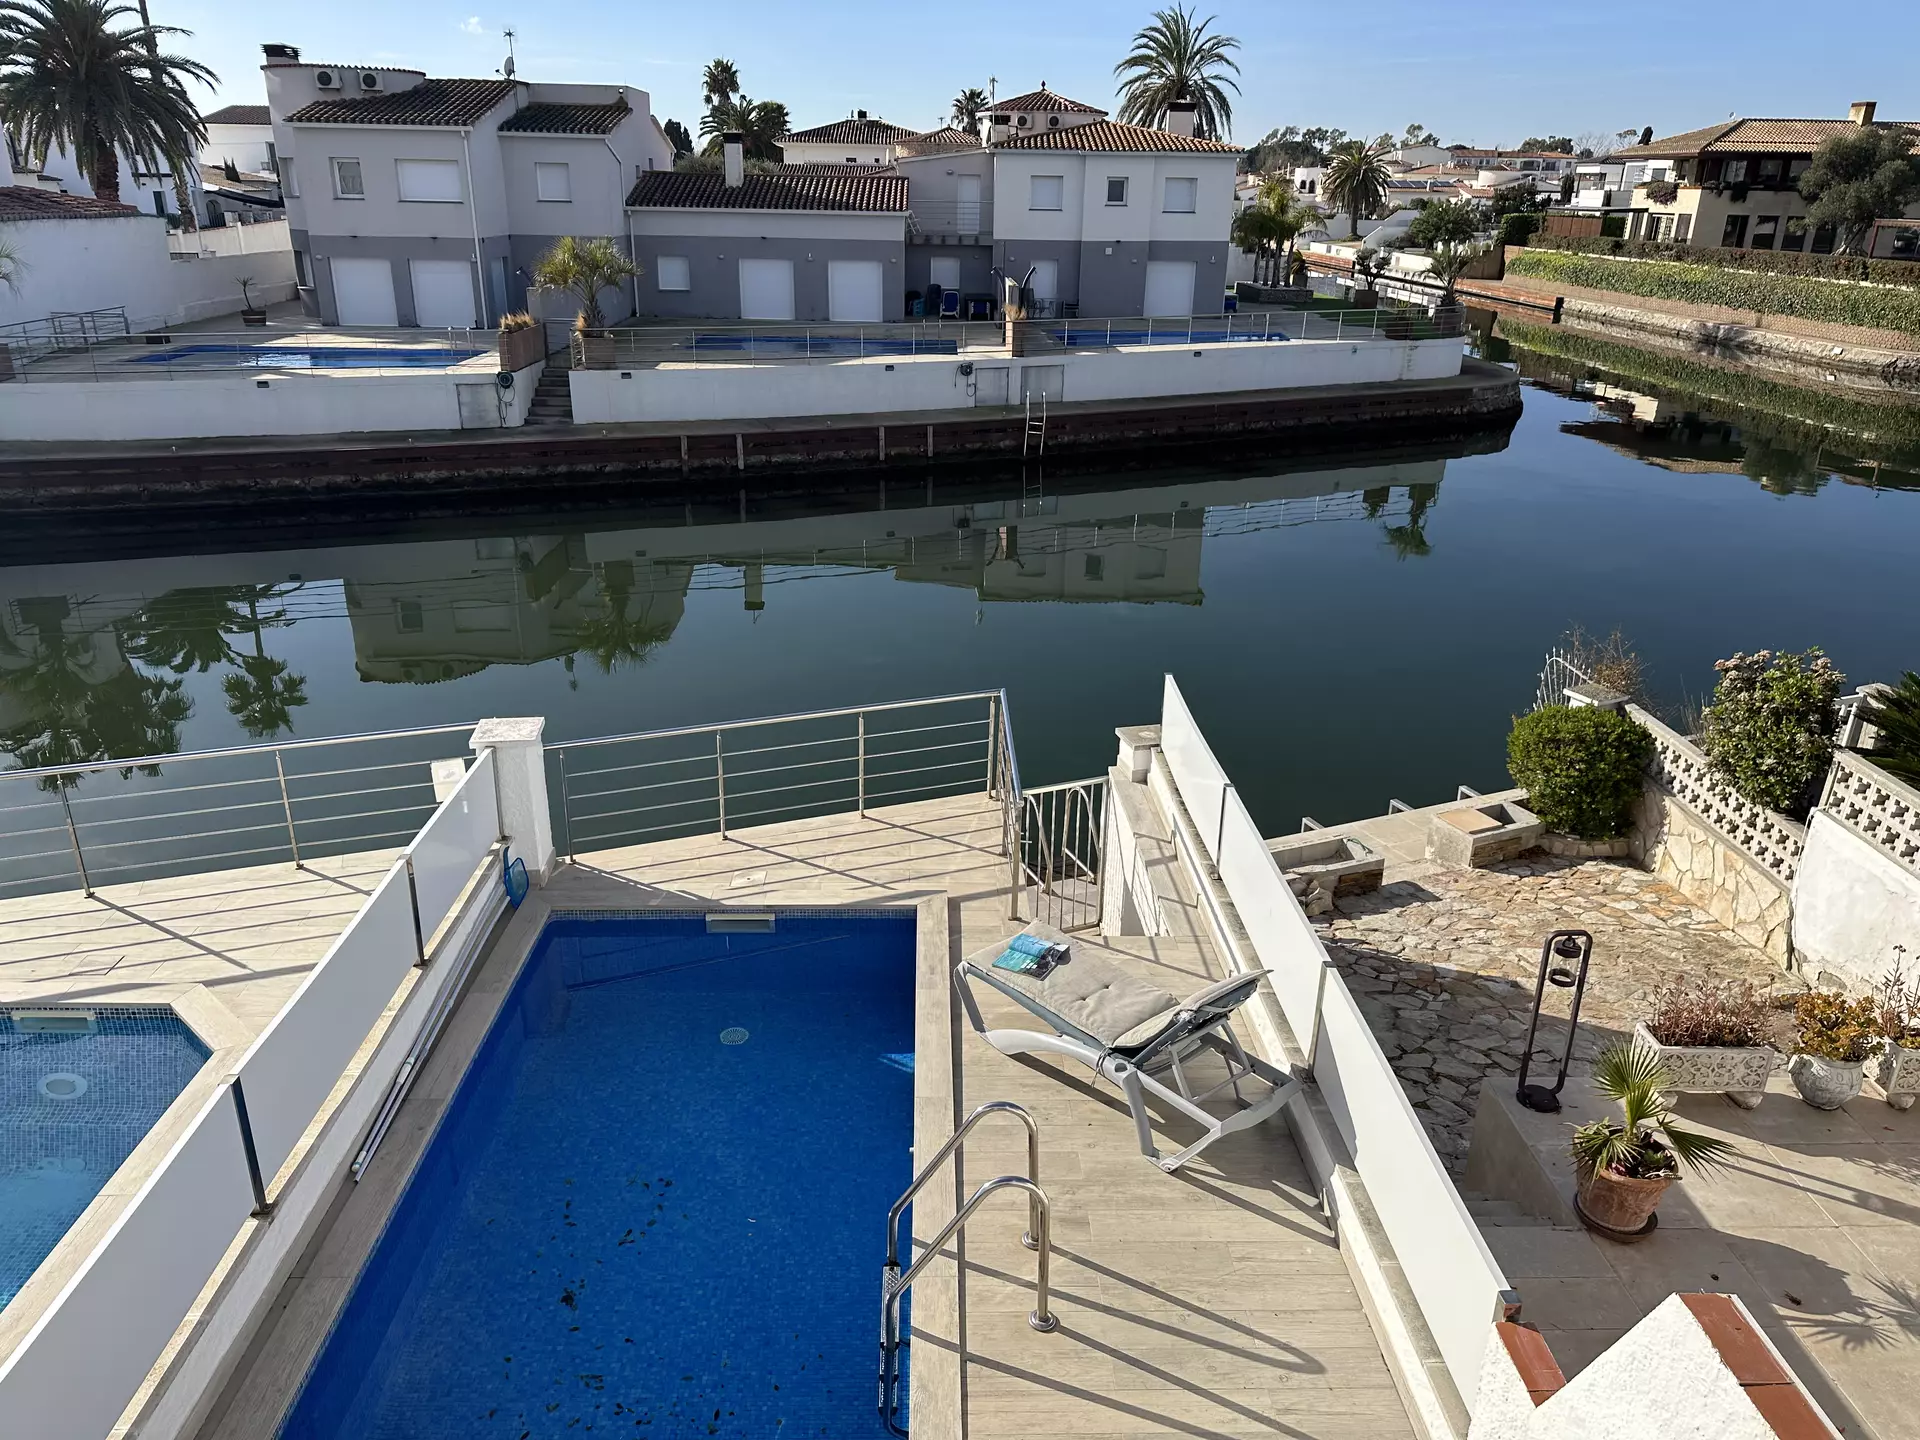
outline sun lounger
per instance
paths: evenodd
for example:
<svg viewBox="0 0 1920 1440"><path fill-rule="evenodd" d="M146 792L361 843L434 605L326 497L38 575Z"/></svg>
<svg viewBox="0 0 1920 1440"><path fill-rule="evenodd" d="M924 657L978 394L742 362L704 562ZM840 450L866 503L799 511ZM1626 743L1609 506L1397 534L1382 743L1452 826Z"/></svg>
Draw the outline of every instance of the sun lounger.
<svg viewBox="0 0 1920 1440"><path fill-rule="evenodd" d="M1142 1153L1171 1173L1218 1139L1266 1120L1297 1094L1299 1082L1243 1050L1229 1025L1230 1016L1255 993L1265 972L1239 975L1208 986L1183 999L1131 975L1087 946L1038 924L1023 932L1070 944L1070 958L1041 972L996 969L993 962L1005 950L1005 941L964 960L955 970L955 983L973 1029L1003 1054L1039 1053L1064 1055L1080 1061L1121 1088L1132 1113ZM988 1029L970 987L975 982L986 984L1048 1023L1053 1033L1022 1029ZM1148 1095L1205 1128L1200 1140L1163 1158L1153 1140ZM1196 1095L1185 1067L1204 1049L1224 1060L1228 1077ZM1223 1118L1202 1108L1202 1103L1230 1089L1236 1107ZM1250 1100L1241 1086L1253 1081L1266 1092Z"/></svg>

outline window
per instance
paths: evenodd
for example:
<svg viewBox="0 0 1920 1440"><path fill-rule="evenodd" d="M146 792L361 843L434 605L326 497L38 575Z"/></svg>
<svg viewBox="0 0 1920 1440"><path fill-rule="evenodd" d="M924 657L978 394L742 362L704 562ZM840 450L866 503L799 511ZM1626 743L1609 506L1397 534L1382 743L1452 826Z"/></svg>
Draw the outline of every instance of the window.
<svg viewBox="0 0 1920 1440"><path fill-rule="evenodd" d="M1724 182L1731 184L1746 182L1748 173L1748 161L1744 158L1725 160L1721 177Z"/></svg>
<svg viewBox="0 0 1920 1440"><path fill-rule="evenodd" d="M404 634L418 634L424 630L424 615L422 602L415 600L397 600L395 604L395 625L398 632Z"/></svg>
<svg viewBox="0 0 1920 1440"><path fill-rule="evenodd" d="M1680 214L1675 217L1674 229L1672 239L1676 244L1687 244L1691 237L1692 216L1688 214Z"/></svg>
<svg viewBox="0 0 1920 1440"><path fill-rule="evenodd" d="M1779 248L1784 251L1800 252L1805 249L1807 234L1806 220L1802 217L1789 217L1786 222L1785 231L1779 242Z"/></svg>
<svg viewBox="0 0 1920 1440"><path fill-rule="evenodd" d="M1820 225L1813 230L1809 249L1811 253L1828 254L1833 253L1836 237L1836 226L1829 222Z"/></svg>
<svg viewBox="0 0 1920 1440"><path fill-rule="evenodd" d="M354 158L343 158L335 157L331 161L336 198L365 199L365 189L360 159Z"/></svg>
<svg viewBox="0 0 1920 1440"><path fill-rule="evenodd" d="M687 257L662 255L656 258L656 277L657 289L661 291L690 291L690 267Z"/></svg>
<svg viewBox="0 0 1920 1440"><path fill-rule="evenodd" d="M1781 179L1783 171L1783 158L1778 155L1763 157L1758 161L1757 182L1762 185L1777 185Z"/></svg>
<svg viewBox="0 0 1920 1440"><path fill-rule="evenodd" d="M1058 211L1063 209L1063 176L1034 175L1030 179L1030 196L1029 209L1036 211Z"/></svg>
<svg viewBox="0 0 1920 1440"><path fill-rule="evenodd" d="M452 160L401 159L396 161L396 170L399 200L410 202L443 203L459 203L464 199L459 162Z"/></svg>
<svg viewBox="0 0 1920 1440"><path fill-rule="evenodd" d="M1194 213L1197 208L1197 179L1190 177L1169 177L1165 183L1163 213Z"/></svg>
<svg viewBox="0 0 1920 1440"><path fill-rule="evenodd" d="M1786 174L1789 180L1796 180L1810 167L1811 157L1799 157L1791 160L1788 165Z"/></svg>
<svg viewBox="0 0 1920 1440"><path fill-rule="evenodd" d="M282 156L278 158L277 165L281 185L285 195L292 198L300 198L300 191L293 156Z"/></svg>
<svg viewBox="0 0 1920 1440"><path fill-rule="evenodd" d="M296 249L292 253L297 285L303 287L310 286L308 262L306 252Z"/></svg>
<svg viewBox="0 0 1920 1440"><path fill-rule="evenodd" d="M1108 177L1106 183L1106 204L1111 205L1123 205L1127 204L1128 186L1128 177Z"/></svg>
<svg viewBox="0 0 1920 1440"><path fill-rule="evenodd" d="M1749 243L1753 249L1770 250L1775 247L1780 217L1776 216L1765 216L1756 218Z"/></svg>
<svg viewBox="0 0 1920 1440"><path fill-rule="evenodd" d="M1086 580L1097 582L1104 580L1104 556L1092 553L1084 555L1084 576Z"/></svg>
<svg viewBox="0 0 1920 1440"><path fill-rule="evenodd" d="M1895 258L1912 260L1920 253L1920 228L1904 227L1893 231L1891 254Z"/></svg>
<svg viewBox="0 0 1920 1440"><path fill-rule="evenodd" d="M1730 214L1726 218L1720 243L1723 248L1737 248L1745 246L1746 242L1749 216L1741 214Z"/></svg>
<svg viewBox="0 0 1920 1440"><path fill-rule="evenodd" d="M272 172L276 169L277 161L277 150L274 142L268 141L266 145L266 161L265 168L268 172Z"/></svg>
<svg viewBox="0 0 1920 1440"><path fill-rule="evenodd" d="M537 162L534 166L537 200L543 202L570 202L570 166L564 162Z"/></svg>
<svg viewBox="0 0 1920 1440"><path fill-rule="evenodd" d="M163 217L167 216L166 199L165 191L155 191L152 197L154 203L155 215Z"/></svg>

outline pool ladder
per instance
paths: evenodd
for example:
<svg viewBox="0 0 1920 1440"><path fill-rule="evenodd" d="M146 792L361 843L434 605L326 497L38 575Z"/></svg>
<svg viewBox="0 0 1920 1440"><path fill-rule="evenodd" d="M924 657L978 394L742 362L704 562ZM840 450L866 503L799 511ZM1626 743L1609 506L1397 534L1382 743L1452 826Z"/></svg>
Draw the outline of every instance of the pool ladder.
<svg viewBox="0 0 1920 1440"><path fill-rule="evenodd" d="M1028 1194L1028 1225L1021 1244L1036 1252L1036 1306L1027 1321L1036 1332L1051 1333L1059 1326L1049 1307L1050 1209L1048 1198L1039 1185L1039 1136L1036 1122L1024 1108L1009 1101L994 1101L975 1109L915 1178L889 1211L887 1254L883 1275L878 1406L880 1417L888 1432L897 1437L907 1437L908 1429L900 1423L902 1364L911 1339L900 1334L899 1311L907 1290L988 1197L1001 1189L1018 1189ZM1017 1118L1027 1131L1027 1176L1000 1176L983 1182L949 1222L902 1274L901 1265L901 1221L911 1200L961 1148L968 1134L983 1120L999 1113Z"/></svg>

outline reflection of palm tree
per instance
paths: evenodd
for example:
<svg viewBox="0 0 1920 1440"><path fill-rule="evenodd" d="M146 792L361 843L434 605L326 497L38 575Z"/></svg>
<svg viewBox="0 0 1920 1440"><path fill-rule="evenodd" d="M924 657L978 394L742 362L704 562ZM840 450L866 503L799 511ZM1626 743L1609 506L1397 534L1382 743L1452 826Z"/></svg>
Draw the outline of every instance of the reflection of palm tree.
<svg viewBox="0 0 1920 1440"><path fill-rule="evenodd" d="M1365 518L1370 519L1377 519L1391 497L1391 487L1376 487L1362 491L1362 496Z"/></svg>
<svg viewBox="0 0 1920 1440"><path fill-rule="evenodd" d="M633 587L633 565L614 561L602 568L602 586L606 604L603 612L583 619L576 632L580 650L592 657L603 673L643 662L652 650L672 638L674 622L627 614Z"/></svg>
<svg viewBox="0 0 1920 1440"><path fill-rule="evenodd" d="M127 666L105 682L93 683L83 673L92 662L95 637L67 633L57 624L40 627L31 662L23 667L0 670L0 689L11 696L28 718L0 732L0 745L15 755L18 768L33 768L175 752L180 745L180 729L193 710L182 680L149 675ZM81 777L67 774L42 778L39 787L50 792L73 787ZM158 767L138 767L143 774L159 774Z"/></svg>
<svg viewBox="0 0 1920 1440"><path fill-rule="evenodd" d="M1397 559L1403 560L1411 556L1424 556L1431 553L1431 547L1424 533L1424 522L1427 512L1437 500L1437 484L1421 483L1408 486L1409 508L1406 523L1402 525L1385 527L1385 536Z"/></svg>
<svg viewBox="0 0 1920 1440"><path fill-rule="evenodd" d="M116 627L128 657L182 675L193 669L203 673L235 657L228 636L244 632L246 620L239 607L245 602L252 586L220 586L171 590L155 598Z"/></svg>
<svg viewBox="0 0 1920 1440"><path fill-rule="evenodd" d="M264 598L279 599L283 592L276 586L246 587L247 629L252 634L254 654L238 656L235 662L239 671L224 677L222 684L229 710L252 738L265 739L292 728L291 710L307 704L304 677L290 673L288 663L265 655L261 631L293 623L282 607L262 617L258 603Z"/></svg>

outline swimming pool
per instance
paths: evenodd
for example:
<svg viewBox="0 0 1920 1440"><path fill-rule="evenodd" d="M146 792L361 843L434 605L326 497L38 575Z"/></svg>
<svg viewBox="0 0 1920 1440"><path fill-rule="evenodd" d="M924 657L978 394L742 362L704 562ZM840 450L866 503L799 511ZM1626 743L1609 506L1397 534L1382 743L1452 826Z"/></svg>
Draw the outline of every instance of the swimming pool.
<svg viewBox="0 0 1920 1440"><path fill-rule="evenodd" d="M1201 344L1283 341L1290 337L1279 333L1257 333L1250 329L1237 332L1224 328L1190 328L1186 323L1170 320L1165 327L1154 326L1119 329L1100 324L1060 327L1049 332L1063 346L1086 345Z"/></svg>
<svg viewBox="0 0 1920 1440"><path fill-rule="evenodd" d="M825 334L754 334L703 333L692 336L691 347L696 353L734 353L750 356L783 357L856 357L958 354L959 340L917 336L895 337L880 333L868 336Z"/></svg>
<svg viewBox="0 0 1920 1440"><path fill-rule="evenodd" d="M259 345L197 344L174 346L130 358L127 364L205 368L337 369L378 368L448 368L485 353L482 349L439 346Z"/></svg>
<svg viewBox="0 0 1920 1440"><path fill-rule="evenodd" d="M209 1051L173 1012L143 1007L103 1007L88 1009L0 1010L0 1307L9 1302L209 1057Z"/></svg>
<svg viewBox="0 0 1920 1440"><path fill-rule="evenodd" d="M885 1212L911 1179L915 922L911 914L783 911L771 933L710 933L700 914L551 920L460 1085L282 1429L283 1440L521 1440L609 1433L648 1436L862 1436L880 1432L873 1409Z"/></svg>

